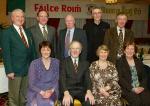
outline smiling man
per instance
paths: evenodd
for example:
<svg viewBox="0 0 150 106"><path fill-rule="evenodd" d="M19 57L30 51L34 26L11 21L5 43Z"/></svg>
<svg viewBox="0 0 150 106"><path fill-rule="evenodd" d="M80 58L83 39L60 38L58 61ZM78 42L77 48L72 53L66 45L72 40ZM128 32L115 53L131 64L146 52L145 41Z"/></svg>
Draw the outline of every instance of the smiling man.
<svg viewBox="0 0 150 106"><path fill-rule="evenodd" d="M43 11L39 11L37 14L37 19L38 23L35 25L29 28L31 31L33 36L34 44L35 42L35 47L37 54L38 57L40 57L40 54L38 48L39 44L43 41L49 41L51 43L52 47L52 49L51 47L52 51L51 55L52 57L56 57L56 38L55 34L56 36L56 31L54 27L47 25L49 15L46 11L42 10Z"/></svg>
<svg viewBox="0 0 150 106"><path fill-rule="evenodd" d="M89 106L94 104L95 103L94 98L91 92L91 82L89 74L89 63L86 61L80 59L79 56L81 52L82 48L81 43L77 41L72 41L69 47L70 56L68 57L63 61L62 60L60 75L60 87L62 103L65 106L73 106L74 99L78 99L82 104L82 106Z"/></svg>
<svg viewBox="0 0 150 106"><path fill-rule="evenodd" d="M109 48L110 52L109 57L108 59L115 64L117 59L121 57L123 54L123 43L129 41L134 41L134 39L133 32L130 30L125 28L125 26L127 22L127 15L124 13L118 13L116 19L116 26L112 28L111 28L106 32L104 40L104 44L106 44Z"/></svg>
<svg viewBox="0 0 150 106"><path fill-rule="evenodd" d="M11 17L12 25L8 28L3 31L2 43L3 57L5 69L6 74L9 80L9 96L8 94L9 102L9 106L25 106L26 100L26 96L27 84L28 86L27 81L28 68L30 64L30 63L34 58L34 45L32 41L31 33L24 29L23 26L25 20L24 16L24 12L20 9L16 9L12 11Z"/></svg>

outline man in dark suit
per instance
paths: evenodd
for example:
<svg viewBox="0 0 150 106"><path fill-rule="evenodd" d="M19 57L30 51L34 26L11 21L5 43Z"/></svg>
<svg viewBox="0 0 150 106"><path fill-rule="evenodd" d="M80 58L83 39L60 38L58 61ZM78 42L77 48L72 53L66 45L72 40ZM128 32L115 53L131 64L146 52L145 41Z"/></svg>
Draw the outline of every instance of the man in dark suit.
<svg viewBox="0 0 150 106"><path fill-rule="evenodd" d="M3 58L5 69L6 74L9 80L9 96L8 94L9 102L9 106L25 106L26 100L26 95L27 85L27 80L28 68L30 64L30 63L34 58L34 47L31 35L32 34L23 28L24 20L24 12L20 9L16 9L12 11L11 18L13 25L3 31L2 42Z"/></svg>
<svg viewBox="0 0 150 106"><path fill-rule="evenodd" d="M61 97L63 105L68 106L73 106L73 100L76 99L80 100L83 106L89 106L94 104L95 103L94 98L91 92L91 82L89 74L89 64L88 62L84 60L80 60L79 56L81 52L82 47L80 42L76 41L72 41L69 47L70 52L70 56L68 57L64 60L62 62L60 74L60 85Z"/></svg>
<svg viewBox="0 0 150 106"><path fill-rule="evenodd" d="M30 29L32 33L35 45L36 53L37 51L37 56L40 57L40 53L38 49L39 47L39 43L43 41L49 41L51 43L52 47L52 51L51 55L52 57L56 57L56 49L57 51L56 44L56 31L54 27L47 25L48 20L48 16L49 16L47 12L43 10L41 12L40 10L37 14L37 19L38 23L35 25L31 27L30 28Z"/></svg>
<svg viewBox="0 0 150 106"><path fill-rule="evenodd" d="M110 25L106 22L105 22L101 19L102 15L102 10L99 8L96 7L92 9L92 16L94 20L92 22L88 22L84 25L83 29L86 31L88 46L87 59L90 63L97 60L99 58L96 55L96 51L99 46L103 44L105 34L106 30L110 28Z"/></svg>
<svg viewBox="0 0 150 106"><path fill-rule="evenodd" d="M106 32L104 40L104 44L106 44L109 48L110 51L108 59L115 64L117 59L121 57L123 54L123 43L129 41L134 41L134 39L133 32L130 30L125 28L125 25L127 21L127 17L126 14L122 13L118 13L116 19L116 21L117 25L115 27L111 28Z"/></svg>
<svg viewBox="0 0 150 106"><path fill-rule="evenodd" d="M80 42L83 46L83 50L80 56L81 59L86 60L87 54L87 40L86 35L84 30L80 29L75 27L75 20L73 16L71 15L67 15L65 18L66 28L62 30L60 30L58 38L58 51L60 60L63 60L64 58L69 56L70 55L68 50L69 50L68 46L71 41L75 40Z"/></svg>

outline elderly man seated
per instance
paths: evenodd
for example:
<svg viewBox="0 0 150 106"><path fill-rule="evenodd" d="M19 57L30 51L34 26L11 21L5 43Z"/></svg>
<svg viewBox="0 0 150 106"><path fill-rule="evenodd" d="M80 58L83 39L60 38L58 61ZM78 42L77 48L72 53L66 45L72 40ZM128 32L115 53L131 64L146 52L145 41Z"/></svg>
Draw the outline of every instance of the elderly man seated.
<svg viewBox="0 0 150 106"><path fill-rule="evenodd" d="M94 102L94 98L91 92L91 83L89 73L89 63L86 61L81 61L79 57L80 54L82 49L81 43L77 41L72 41L69 47L70 57L68 57L63 61L62 61L60 73L60 87L62 103L65 106L73 106L74 99L78 99L82 104L82 106L89 106L94 105L95 101Z"/></svg>

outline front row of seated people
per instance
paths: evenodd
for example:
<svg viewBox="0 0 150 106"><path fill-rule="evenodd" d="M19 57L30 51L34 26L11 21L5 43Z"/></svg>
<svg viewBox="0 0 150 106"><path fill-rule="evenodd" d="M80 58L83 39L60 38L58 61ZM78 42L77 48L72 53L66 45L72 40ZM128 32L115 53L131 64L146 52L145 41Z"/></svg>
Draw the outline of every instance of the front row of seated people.
<svg viewBox="0 0 150 106"><path fill-rule="evenodd" d="M63 106L73 106L75 99L78 99L82 104L82 106L122 106L121 99L120 101L121 96L127 100L129 106L150 106L149 97L150 99L150 93L147 88L147 83L144 71L142 62L135 57L135 44L132 42L127 42L124 46L124 55L117 60L116 68L114 64L107 60L107 58L109 55L109 50L106 45L102 45L98 47L97 51L97 55L100 59L90 64L89 63L80 59L79 56L82 50L82 45L77 41L72 41L69 48L70 56L64 60L60 62L60 67L58 60L50 57L51 51L50 43L46 41L42 41L39 46L39 50L41 54L41 58L34 60L31 64L29 70L29 86L27 96L27 106L54 106L55 101L59 99Z"/></svg>

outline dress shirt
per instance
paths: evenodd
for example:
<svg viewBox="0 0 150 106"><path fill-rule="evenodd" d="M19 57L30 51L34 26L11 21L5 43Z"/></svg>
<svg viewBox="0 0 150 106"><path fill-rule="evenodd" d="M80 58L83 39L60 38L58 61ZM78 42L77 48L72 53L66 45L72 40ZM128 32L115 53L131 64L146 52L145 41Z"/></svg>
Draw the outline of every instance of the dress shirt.
<svg viewBox="0 0 150 106"><path fill-rule="evenodd" d="M20 29L19 30L20 27L14 24L13 25L14 27L20 36L21 38ZM27 37L23 27L21 27L22 29L23 34L28 45L29 45Z"/></svg>
<svg viewBox="0 0 150 106"><path fill-rule="evenodd" d="M74 33L75 28L71 28L73 29L68 29L67 28L66 37L69 31L70 30L70 42L72 42Z"/></svg>
<svg viewBox="0 0 150 106"><path fill-rule="evenodd" d="M125 28L121 28L117 26L117 32L119 37L120 30L122 30L123 36L123 40L124 42L125 34Z"/></svg>
<svg viewBox="0 0 150 106"><path fill-rule="evenodd" d="M43 32L43 27L45 27L45 29L47 32L48 34L47 25L44 25L44 26L39 23L39 26L43 35L44 35Z"/></svg>

